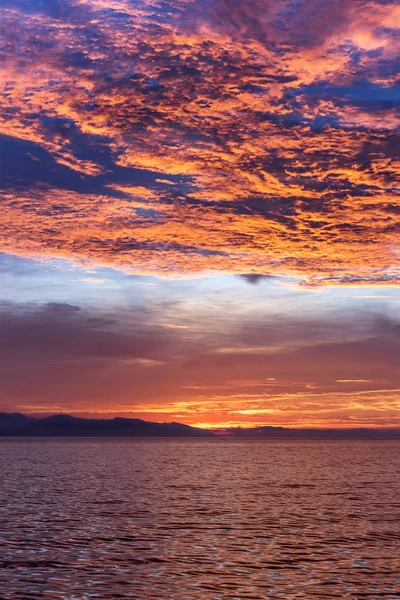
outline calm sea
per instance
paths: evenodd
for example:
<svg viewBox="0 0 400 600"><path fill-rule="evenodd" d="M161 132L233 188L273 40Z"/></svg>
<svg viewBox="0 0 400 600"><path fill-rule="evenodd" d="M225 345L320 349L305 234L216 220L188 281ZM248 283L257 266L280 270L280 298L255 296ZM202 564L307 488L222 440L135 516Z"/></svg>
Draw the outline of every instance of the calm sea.
<svg viewBox="0 0 400 600"><path fill-rule="evenodd" d="M206 440L4 439L0 441L1 465L0 521L0 599L29 599L33 598L175 600L263 599L400 598L400 441L338 441Z"/></svg>

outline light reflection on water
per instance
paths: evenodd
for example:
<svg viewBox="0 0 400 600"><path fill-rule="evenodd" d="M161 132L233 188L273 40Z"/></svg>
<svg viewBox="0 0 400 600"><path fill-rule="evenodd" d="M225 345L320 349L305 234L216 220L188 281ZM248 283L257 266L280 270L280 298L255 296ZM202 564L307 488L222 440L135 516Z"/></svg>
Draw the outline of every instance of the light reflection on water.
<svg viewBox="0 0 400 600"><path fill-rule="evenodd" d="M322 598L383 599L400 598L400 442L392 441L153 440L65 440L42 440L4 439L0 441L2 485L0 495L0 599L58 598L83 600L116 598L193 600Z"/></svg>

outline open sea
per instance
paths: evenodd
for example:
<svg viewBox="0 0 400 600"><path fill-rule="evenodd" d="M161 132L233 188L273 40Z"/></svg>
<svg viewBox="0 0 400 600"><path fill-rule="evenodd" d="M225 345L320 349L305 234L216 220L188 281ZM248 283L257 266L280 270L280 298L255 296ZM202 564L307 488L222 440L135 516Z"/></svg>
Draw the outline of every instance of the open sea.
<svg viewBox="0 0 400 600"><path fill-rule="evenodd" d="M239 440L209 439L15 439L0 439L0 600L48 598L77 599L198 600L293 599L400 599L400 441Z"/></svg>

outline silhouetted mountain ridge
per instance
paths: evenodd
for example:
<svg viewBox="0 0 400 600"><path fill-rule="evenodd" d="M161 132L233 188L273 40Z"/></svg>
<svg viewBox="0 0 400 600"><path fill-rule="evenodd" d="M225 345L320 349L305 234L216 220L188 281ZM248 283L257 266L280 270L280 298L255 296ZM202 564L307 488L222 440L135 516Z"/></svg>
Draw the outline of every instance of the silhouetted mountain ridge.
<svg viewBox="0 0 400 600"><path fill-rule="evenodd" d="M0 413L0 436L55 437L191 437L214 438L218 437L235 438L297 439L302 438L325 439L400 439L400 429L372 429L364 428L342 429L294 429L269 425L244 428L233 428L209 430L199 428L176 422L166 423L150 422L135 418L116 417L111 419L92 419L80 418L65 414L57 414L40 418L31 417L20 413Z"/></svg>
<svg viewBox="0 0 400 600"><path fill-rule="evenodd" d="M58 414L40 418L34 418L18 413L0 413L0 436L32 436L55 437L59 436L74 437L214 437L213 432L179 423L157 423L136 419L118 417L111 419L84 419L65 414Z"/></svg>
<svg viewBox="0 0 400 600"><path fill-rule="evenodd" d="M224 435L228 437L239 438L296 439L304 438L319 439L400 439L400 428L358 428L332 429L292 428L288 428L280 426L267 426L257 426L249 428L245 428L241 427L224 430Z"/></svg>

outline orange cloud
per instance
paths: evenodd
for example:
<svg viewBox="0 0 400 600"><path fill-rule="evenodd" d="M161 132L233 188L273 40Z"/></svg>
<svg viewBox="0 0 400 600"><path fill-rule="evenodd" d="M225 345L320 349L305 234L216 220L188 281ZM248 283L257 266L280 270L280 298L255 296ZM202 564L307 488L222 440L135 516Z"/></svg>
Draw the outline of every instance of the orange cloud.
<svg viewBox="0 0 400 600"><path fill-rule="evenodd" d="M396 80L389 66L396 59L393 41L398 30L397 5L336 0L328 6L312 3L294 12L288 3L253 0L237 4L210 1L204 8L189 0L170 0L169 8L144 0L138 4L92 0L84 3L69 1L67 10L53 13L42 6L26 15L23 3L2 9L6 48L1 70L0 132L17 145L22 167L7 177L0 233L0 250L24 256L55 257L89 261L139 273L193 273L213 270L240 273L265 273L300 277L309 285L363 282L399 282L398 217L400 208L397 184L400 171L395 136L398 125Z"/></svg>

